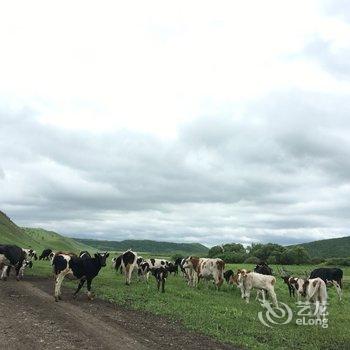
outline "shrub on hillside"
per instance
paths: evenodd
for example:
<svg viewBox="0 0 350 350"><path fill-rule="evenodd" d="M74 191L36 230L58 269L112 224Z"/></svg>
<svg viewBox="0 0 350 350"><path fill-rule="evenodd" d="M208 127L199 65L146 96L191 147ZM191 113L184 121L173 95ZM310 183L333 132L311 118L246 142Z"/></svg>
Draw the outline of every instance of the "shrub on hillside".
<svg viewBox="0 0 350 350"><path fill-rule="evenodd" d="M350 257L348 258L330 258L325 260L325 265L329 265L334 266L332 265L346 266L350 266Z"/></svg>

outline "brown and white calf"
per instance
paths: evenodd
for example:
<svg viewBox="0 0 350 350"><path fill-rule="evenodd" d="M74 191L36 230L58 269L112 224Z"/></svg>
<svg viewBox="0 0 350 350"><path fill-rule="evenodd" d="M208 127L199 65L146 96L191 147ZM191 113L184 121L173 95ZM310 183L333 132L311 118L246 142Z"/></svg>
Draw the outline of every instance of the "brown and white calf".
<svg viewBox="0 0 350 350"><path fill-rule="evenodd" d="M191 256L186 258L184 262L183 267L186 271L188 275L188 285L193 287L197 286L200 279L208 280L213 279L218 290L223 282L224 278L223 274L224 272L225 264L222 259L200 258Z"/></svg>
<svg viewBox="0 0 350 350"><path fill-rule="evenodd" d="M316 309L316 318L320 318L325 316L326 307L327 303L327 292L326 283L320 278L309 279L303 280L305 279L298 278L296 282L296 287L299 294L305 298L307 302L311 301L311 302L315 303Z"/></svg>
<svg viewBox="0 0 350 350"><path fill-rule="evenodd" d="M276 280L274 276L266 275L261 274L244 270L238 270L237 275L237 283L242 292L242 296L249 304L250 295L252 288L256 289L266 291L270 296L274 306L278 307L276 294L274 290L274 287L276 283Z"/></svg>

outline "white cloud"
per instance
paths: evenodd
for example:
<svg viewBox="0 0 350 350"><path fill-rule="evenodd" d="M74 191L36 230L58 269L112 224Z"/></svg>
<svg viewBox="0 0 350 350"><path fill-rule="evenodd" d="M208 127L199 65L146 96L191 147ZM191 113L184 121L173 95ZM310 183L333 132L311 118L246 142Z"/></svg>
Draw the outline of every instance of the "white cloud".
<svg viewBox="0 0 350 350"><path fill-rule="evenodd" d="M350 172L348 134L348 115L350 86L347 59L349 49L350 25L335 6L317 1L274 1L216 2L202 1L167 3L159 1L125 3L116 1L91 2L85 1L50 3L43 1L4 4L0 16L0 40L3 54L0 60L0 122L0 185L5 187L0 193L3 209L23 224L41 225L64 233L122 239L131 237L212 243L233 240L247 242L271 238L283 242L345 234L348 226L346 213Z"/></svg>

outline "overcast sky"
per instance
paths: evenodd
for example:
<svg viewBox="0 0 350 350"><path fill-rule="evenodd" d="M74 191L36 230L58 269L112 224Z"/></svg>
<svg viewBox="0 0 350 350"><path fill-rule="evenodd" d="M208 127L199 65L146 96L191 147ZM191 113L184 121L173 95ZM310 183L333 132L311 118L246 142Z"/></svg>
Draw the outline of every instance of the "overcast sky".
<svg viewBox="0 0 350 350"><path fill-rule="evenodd" d="M2 2L0 13L0 208L20 225L50 229L69 236L116 240L129 239L150 239L181 242L198 242L210 245L225 242L274 242L285 244L350 235L350 3L345 1L140 1L51 1Z"/></svg>

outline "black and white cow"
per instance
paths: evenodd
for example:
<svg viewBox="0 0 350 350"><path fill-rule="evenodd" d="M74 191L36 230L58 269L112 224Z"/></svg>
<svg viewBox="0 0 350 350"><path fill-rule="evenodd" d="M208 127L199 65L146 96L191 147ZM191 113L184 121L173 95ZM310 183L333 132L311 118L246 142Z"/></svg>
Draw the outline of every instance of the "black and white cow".
<svg viewBox="0 0 350 350"><path fill-rule="evenodd" d="M39 260L50 260L50 254L53 252L52 249L44 249L39 258Z"/></svg>
<svg viewBox="0 0 350 350"><path fill-rule="evenodd" d="M29 260L36 260L38 259L37 254L35 250L28 248L30 249L22 248L23 250L26 254L26 259Z"/></svg>
<svg viewBox="0 0 350 350"><path fill-rule="evenodd" d="M89 252L87 251L82 251L79 253L79 257L82 258L91 258L91 256Z"/></svg>
<svg viewBox="0 0 350 350"><path fill-rule="evenodd" d="M87 283L88 297L91 301L93 298L91 291L91 284L93 279L97 276L99 272L102 267L106 266L106 260L110 253L104 252L106 253L96 253L93 258L84 258L78 257L74 254L60 253L56 253L53 259L52 263L55 276L55 290L54 294L55 298L55 302L61 299L61 285L66 275L70 274L80 280L78 287L74 294L74 298L83 286L86 280Z"/></svg>
<svg viewBox="0 0 350 350"><path fill-rule="evenodd" d="M19 280L20 278L20 271L22 267L24 260L25 262L26 255L22 248L15 245L0 245L0 266L2 269L1 279L6 280L9 274L9 267L14 267L16 274L16 279Z"/></svg>
<svg viewBox="0 0 350 350"><path fill-rule="evenodd" d="M25 261L24 259L18 275L18 278L23 278L24 276L24 271L27 267L32 268L33 264L32 262L33 260L37 260L38 258L35 250L27 248L22 248L25 254ZM4 276L9 277L11 269L12 266L10 265L2 267L4 268L2 272Z"/></svg>
<svg viewBox="0 0 350 350"><path fill-rule="evenodd" d="M138 265L137 274L139 278L140 279L138 280L143 279L148 283L148 277L150 270L151 272L149 264L146 260L141 260Z"/></svg>
<svg viewBox="0 0 350 350"><path fill-rule="evenodd" d="M185 262L188 257L184 258L183 258L180 257L175 260L175 265L177 265L180 269L183 275L183 277L185 277L188 281L189 275L188 276L189 271L184 268Z"/></svg>
<svg viewBox="0 0 350 350"><path fill-rule="evenodd" d="M120 255L116 260L114 264L115 264L115 269L118 271L120 269L122 270L125 276L125 281L126 285L130 285L132 272L137 265L137 253L130 251L132 250L127 250L127 251Z"/></svg>
<svg viewBox="0 0 350 350"><path fill-rule="evenodd" d="M163 267L167 269L169 267L169 263L168 261L164 259L159 259L151 258L149 259L143 260L140 264L138 268L138 272L139 278L142 278L148 283L149 278L149 274L154 270L158 268Z"/></svg>
<svg viewBox="0 0 350 350"><path fill-rule="evenodd" d="M168 271L166 267L164 266L159 266L161 267L154 268L152 269L152 273L155 277L157 282L157 288L159 292L160 288L161 286L161 292L164 293L165 291L165 285L166 279L168 275Z"/></svg>
<svg viewBox="0 0 350 350"><path fill-rule="evenodd" d="M342 287L343 271L339 268L317 268L311 272L309 279L321 278L326 284L326 285L331 284L335 286L339 299L340 301L342 298Z"/></svg>

